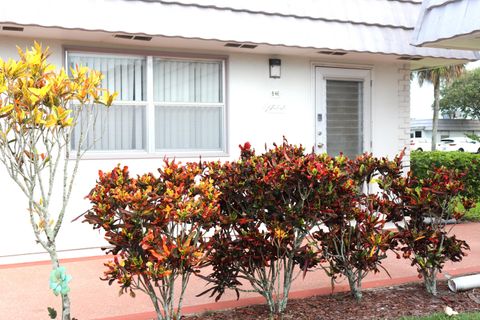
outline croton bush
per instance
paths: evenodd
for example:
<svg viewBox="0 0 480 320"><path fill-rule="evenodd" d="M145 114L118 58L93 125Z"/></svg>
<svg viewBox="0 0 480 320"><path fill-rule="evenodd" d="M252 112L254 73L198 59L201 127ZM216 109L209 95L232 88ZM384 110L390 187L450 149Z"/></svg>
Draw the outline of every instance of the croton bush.
<svg viewBox="0 0 480 320"><path fill-rule="evenodd" d="M348 280L353 298L360 299L362 280L371 272L379 272L383 269L382 262L390 249L399 257L409 259L424 279L428 293L435 294L435 277L447 260L460 261L468 248L467 244L446 232L445 221L451 216L458 218L462 212L448 204L463 188L459 173L440 168L429 172L426 178L418 179L402 173L402 154L392 160L365 154L351 160L342 155L333 158L325 154L306 153L303 147L291 145L286 140L258 155L248 142L241 147L240 159L233 161L178 164L167 160L157 176L151 173L131 178L127 168L118 166L108 173L101 172L97 184L88 196L93 206L84 217L87 222L105 231L105 238L113 247L107 251L115 256L107 265L104 280L119 283L122 292L128 292L134 297L136 289L148 293L160 319L180 319L182 300L191 274L207 280L207 288L197 295L208 294L218 300L228 290L234 290L238 296L245 291L253 291L264 297L272 317L285 311L292 283L298 276L305 277L309 271L322 268L334 282L343 277ZM387 221L397 226L393 231L384 229ZM173 284L180 281L181 290L175 295ZM471 202L461 197L463 207L468 208Z"/></svg>
<svg viewBox="0 0 480 320"><path fill-rule="evenodd" d="M219 192L210 178L204 174L204 170L196 163L188 163L184 165L166 161L158 176L150 173L135 178L130 176L127 167L122 168L118 166L108 173L99 172L99 181L87 197L94 206L85 214L85 221L105 231L105 238L112 247L106 252L114 254L114 259L106 264L107 270L102 278L111 284L116 281L121 286L120 293L128 292L134 297L136 289L147 293L151 299L159 320L180 319L182 301L190 276L199 271L199 267L206 258L207 243L205 238L208 231L219 216ZM174 290L176 281L180 282L180 291L176 295Z"/></svg>
<svg viewBox="0 0 480 320"><path fill-rule="evenodd" d="M330 160L331 166L335 167L338 173L328 188L333 191L328 194L329 201L323 203L323 214L316 231L311 231L311 237L326 264L321 265L332 280L332 285L339 275L346 277L348 281L352 295L358 300L362 298L361 286L362 280L371 272L378 273L382 267L380 262L385 259L395 233L384 229L386 222L400 220L401 216L389 197L381 192L373 193L369 192L373 182L382 177L383 181L397 178L401 176L401 156L392 161L374 158L371 154L365 154L351 161L342 155Z"/></svg>
<svg viewBox="0 0 480 320"><path fill-rule="evenodd" d="M103 75L99 72L78 65L69 72L63 69L58 69L48 61L50 53L48 49L35 42L31 48L24 50L18 48L19 59L0 60L0 166L19 189L23 195L25 210L21 209L30 222L35 240L48 253L52 268L50 276L50 287L55 295L61 297L61 320L71 320L71 310L69 281L72 279L58 258L57 241L66 213L78 169L80 159L88 147L84 138L95 124L96 115L100 107L111 105L116 95L101 87ZM73 134L77 127L79 135L77 142L78 148L71 149ZM84 114L84 119L80 122L80 114Z"/></svg>
<svg viewBox="0 0 480 320"><path fill-rule="evenodd" d="M473 206L473 202L466 198L457 196L464 190L463 177L464 173L442 167L430 170L425 178L418 178L410 173L406 177L393 180L387 189L396 200L395 205L400 206L404 216L408 217L403 224L397 224L398 231L391 245L401 252L403 257L411 260L412 266L416 266L420 276L424 281L427 292L433 295L437 295L436 282L436 275L441 272L447 260L455 262L461 261L469 247L465 241L457 239L455 235L450 235L451 228L447 228L446 223L452 219L460 219L466 210Z"/></svg>
<svg viewBox="0 0 480 320"><path fill-rule="evenodd" d="M277 145L258 156L248 143L241 147L241 156L239 161L209 164L211 176L215 181L220 192L220 199L221 214L210 242L209 259L207 265L212 266L212 273L204 277L213 285L202 294L209 293L218 300L227 288L236 290L237 294L244 290L242 281L246 281L253 290L264 297L272 314L282 313L286 306L296 266L301 265L304 271L312 267L318 257L316 250L304 241L320 218L322 202L327 201L329 181L334 174L333 168L317 162L314 154L305 155L302 147L293 146L284 141L282 145Z"/></svg>

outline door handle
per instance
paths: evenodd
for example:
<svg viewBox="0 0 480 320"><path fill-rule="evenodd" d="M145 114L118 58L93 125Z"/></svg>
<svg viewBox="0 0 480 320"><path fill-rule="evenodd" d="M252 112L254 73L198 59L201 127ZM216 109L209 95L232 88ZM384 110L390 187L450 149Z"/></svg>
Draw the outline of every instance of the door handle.
<svg viewBox="0 0 480 320"><path fill-rule="evenodd" d="M318 143L317 146L319 148L323 148L324 144L322 143Z"/></svg>
<svg viewBox="0 0 480 320"><path fill-rule="evenodd" d="M323 115L321 114L317 114L317 121L320 122L322 121L323 117Z"/></svg>

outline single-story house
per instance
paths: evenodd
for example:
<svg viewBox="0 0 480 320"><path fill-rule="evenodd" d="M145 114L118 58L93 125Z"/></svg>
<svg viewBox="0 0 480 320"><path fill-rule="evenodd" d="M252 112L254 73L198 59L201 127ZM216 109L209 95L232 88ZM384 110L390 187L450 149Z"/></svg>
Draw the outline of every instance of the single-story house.
<svg viewBox="0 0 480 320"><path fill-rule="evenodd" d="M437 136L437 141L447 138L456 137L465 137L465 134L473 134L480 135L480 120L468 119L438 119ZM410 135L411 138L423 138L431 140L432 136L432 119L411 119L410 126L411 130Z"/></svg>
<svg viewBox="0 0 480 320"><path fill-rule="evenodd" d="M69 222L89 207L83 198L94 185L98 170L109 170L119 163L126 165L135 173L154 171L161 165L164 155L184 161L202 156L203 160L230 159L239 155L238 145L248 141L261 152L265 143L278 142L285 136L293 143L300 143L319 152L335 154L341 151L352 156L368 150L379 156L393 156L409 145L410 131L410 71L414 69L472 61L480 58L477 53L457 50L415 47L410 42L422 5L420 0L338 0L324 1L302 0L114 0L52 1L16 0L3 5L9 9L0 11L0 57L17 57L16 46L29 47L35 40L52 49L50 61L61 68L81 64L100 70L105 74L104 86L120 93L118 99L108 113L101 114L105 128L91 134L93 139L102 136L82 162L69 210L57 242L61 257L100 255L101 237L84 224ZM0 243L16 243L0 246L0 264L47 259L35 242L25 209L25 201L14 185L2 189L2 216L7 225L0 234ZM0 174L3 185L10 183L2 168Z"/></svg>
<svg viewBox="0 0 480 320"><path fill-rule="evenodd" d="M480 1L476 0L425 0L415 29L411 43L416 46L444 48L459 49L480 50Z"/></svg>

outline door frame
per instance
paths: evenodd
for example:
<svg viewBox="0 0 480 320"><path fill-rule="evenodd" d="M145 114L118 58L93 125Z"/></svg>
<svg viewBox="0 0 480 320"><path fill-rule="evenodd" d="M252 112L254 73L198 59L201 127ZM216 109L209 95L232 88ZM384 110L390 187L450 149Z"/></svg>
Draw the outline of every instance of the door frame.
<svg viewBox="0 0 480 320"><path fill-rule="evenodd" d="M327 138L326 125L327 121L326 104L326 80L362 81L363 81L363 148L362 152L371 152L372 150L372 96L372 72L371 68L356 68L352 66L341 66L341 67L312 64L313 68L313 74L314 108L315 134L314 138L315 146L315 152L320 153L328 152L327 147Z"/></svg>

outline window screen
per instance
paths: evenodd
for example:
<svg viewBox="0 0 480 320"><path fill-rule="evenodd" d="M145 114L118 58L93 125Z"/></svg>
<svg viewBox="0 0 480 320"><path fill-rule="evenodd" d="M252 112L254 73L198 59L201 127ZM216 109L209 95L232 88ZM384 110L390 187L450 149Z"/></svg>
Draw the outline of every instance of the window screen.
<svg viewBox="0 0 480 320"><path fill-rule="evenodd" d="M155 148L159 150L170 149L221 150L223 143L223 114L224 110L222 86L222 62L210 61L179 61L156 58L153 62L153 77L155 112Z"/></svg>
<svg viewBox="0 0 480 320"><path fill-rule="evenodd" d="M349 81L327 80L326 85L327 125L327 152L332 155L337 155L341 152L349 157L355 157L363 152L363 81Z"/></svg>
<svg viewBox="0 0 480 320"><path fill-rule="evenodd" d="M68 55L69 68L75 68L75 66L85 66L101 72L104 76L102 83L102 87L119 94L112 107L106 108L99 105L94 127L89 130L86 139L86 144L89 149L98 151L119 150L144 150L146 146L145 116L146 102L146 61L144 57L117 56L111 56L80 53L73 53ZM76 150L79 139L81 125L77 125L72 141L72 147ZM80 116L80 122L89 114L85 113Z"/></svg>
<svg viewBox="0 0 480 320"><path fill-rule="evenodd" d="M224 122L225 108L223 85L224 79L223 60L201 60L189 59L98 54L79 52L68 52L68 67L85 66L103 73L102 87L117 92L118 96L113 106L107 109L100 106L95 124L86 137L88 148L94 151L133 150L152 152L186 151L221 151L225 148L224 136L225 126ZM81 125L76 126L72 147L77 149ZM151 115L155 120L152 128L146 118ZM83 123L87 113L81 115L79 123ZM147 87L152 89L147 95Z"/></svg>

